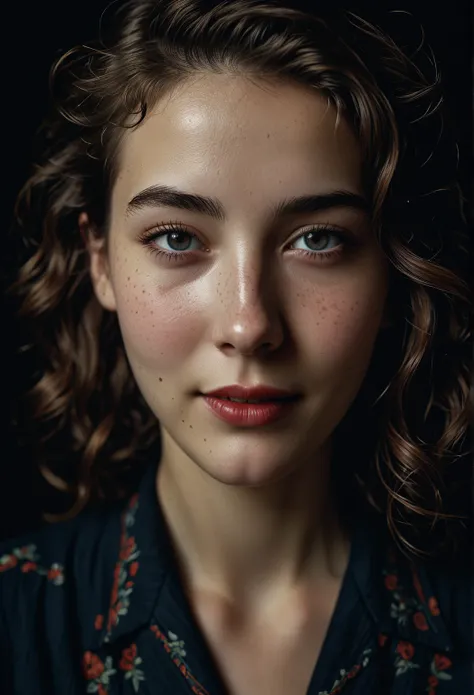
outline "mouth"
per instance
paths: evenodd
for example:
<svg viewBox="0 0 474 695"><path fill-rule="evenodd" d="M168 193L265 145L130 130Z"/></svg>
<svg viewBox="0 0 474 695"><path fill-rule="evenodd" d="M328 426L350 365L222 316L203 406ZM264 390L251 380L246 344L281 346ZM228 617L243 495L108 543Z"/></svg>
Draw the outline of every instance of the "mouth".
<svg viewBox="0 0 474 695"><path fill-rule="evenodd" d="M206 407L219 419L232 426L243 428L253 428L274 423L288 418L294 417L296 405L292 405L302 397L298 395L258 398L244 398L225 395L201 394Z"/></svg>
<svg viewBox="0 0 474 695"><path fill-rule="evenodd" d="M224 396L214 396L222 400L228 401L242 404L261 404L279 402L286 402L295 400L300 397L295 395L296 396L291 396L275 398L255 399L248 399L236 398ZM203 394L204 396L208 396L210 394Z"/></svg>

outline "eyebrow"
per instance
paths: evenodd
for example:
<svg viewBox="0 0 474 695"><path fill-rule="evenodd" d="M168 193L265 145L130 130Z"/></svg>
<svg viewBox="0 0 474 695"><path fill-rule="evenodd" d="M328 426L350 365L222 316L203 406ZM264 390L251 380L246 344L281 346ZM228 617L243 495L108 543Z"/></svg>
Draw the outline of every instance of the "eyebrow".
<svg viewBox="0 0 474 695"><path fill-rule="evenodd" d="M139 210L150 207L166 207L184 210L207 215L220 221L226 221L226 214L223 204L215 198L189 193L167 185L153 185L141 191L131 199L126 208L126 216L130 216ZM344 190L336 190L325 193L308 195L289 198L278 203L271 212L274 219L304 213L311 213L339 207L351 208L369 212L369 205L366 199L361 195Z"/></svg>

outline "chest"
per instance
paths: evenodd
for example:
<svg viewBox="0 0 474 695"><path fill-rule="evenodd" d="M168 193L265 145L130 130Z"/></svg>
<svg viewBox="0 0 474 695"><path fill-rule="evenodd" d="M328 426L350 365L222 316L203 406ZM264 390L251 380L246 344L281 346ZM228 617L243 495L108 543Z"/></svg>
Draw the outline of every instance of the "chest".
<svg viewBox="0 0 474 695"><path fill-rule="evenodd" d="M306 695L335 611L340 587L336 586L327 592L322 600L313 604L298 607L291 605L282 608L279 615L246 621L238 614L220 612L206 600L196 603L194 613L221 677L229 695Z"/></svg>

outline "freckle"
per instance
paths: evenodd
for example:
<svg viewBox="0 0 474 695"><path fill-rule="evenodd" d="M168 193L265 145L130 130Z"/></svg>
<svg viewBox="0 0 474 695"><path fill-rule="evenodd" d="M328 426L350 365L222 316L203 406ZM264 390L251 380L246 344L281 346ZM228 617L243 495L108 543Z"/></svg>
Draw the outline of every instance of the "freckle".
<svg viewBox="0 0 474 695"><path fill-rule="evenodd" d="M163 379L160 377L159 376L159 380L161 383Z"/></svg>
<svg viewBox="0 0 474 695"><path fill-rule="evenodd" d="M130 276L128 276L127 280L130 281Z"/></svg>
<svg viewBox="0 0 474 695"><path fill-rule="evenodd" d="M182 420L182 424L183 423L186 421Z"/></svg>
<svg viewBox="0 0 474 695"><path fill-rule="evenodd" d="M207 440L205 437L204 439L205 443Z"/></svg>
<svg viewBox="0 0 474 695"><path fill-rule="evenodd" d="M188 426L192 429L194 427L191 425Z"/></svg>

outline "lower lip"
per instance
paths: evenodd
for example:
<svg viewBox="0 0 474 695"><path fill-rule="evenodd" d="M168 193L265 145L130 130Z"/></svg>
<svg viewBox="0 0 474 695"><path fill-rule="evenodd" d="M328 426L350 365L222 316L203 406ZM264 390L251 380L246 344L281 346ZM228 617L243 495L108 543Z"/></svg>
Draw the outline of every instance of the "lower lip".
<svg viewBox="0 0 474 695"><path fill-rule="evenodd" d="M254 427L269 424L278 420L289 413L298 399L297 398L283 401L270 401L259 404L249 403L238 403L212 396L204 396L204 400L207 406L217 417L223 421L236 426L245 427Z"/></svg>

